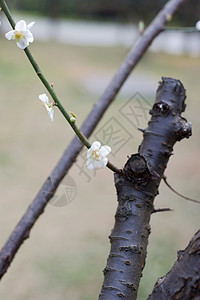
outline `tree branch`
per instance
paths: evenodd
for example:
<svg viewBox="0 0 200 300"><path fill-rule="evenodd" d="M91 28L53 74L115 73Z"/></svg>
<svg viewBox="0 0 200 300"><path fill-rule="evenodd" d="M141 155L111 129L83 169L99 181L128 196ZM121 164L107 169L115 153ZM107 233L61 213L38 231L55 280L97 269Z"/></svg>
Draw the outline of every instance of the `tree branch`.
<svg viewBox="0 0 200 300"><path fill-rule="evenodd" d="M60 111L71 127L82 142L87 148L90 148L91 146L89 142L82 132L79 129L75 122L71 122L71 115L66 110L57 96L53 88L44 75L39 66L28 47L27 46L24 50L24 51L30 63L35 71L35 72L49 93L54 101L55 105ZM0 5L2 8L9 22L13 29L15 29L15 25L16 25L12 16L5 1L6 0L0 0Z"/></svg>
<svg viewBox="0 0 200 300"><path fill-rule="evenodd" d="M77 125L75 120L71 121L71 116L64 107L59 99L50 83L48 82L45 76L39 67L38 63L37 63L28 47L24 49L24 51L29 61L36 73L39 78L51 96L54 101L54 104L59 110L67 121L78 137L83 144L88 148L92 147L90 143L79 127ZM13 29L15 29L15 23L5 1L6 0L0 0L0 6L1 4L3 10ZM120 174L120 170L115 167L114 165L109 162L108 161L107 166L108 168L117 173Z"/></svg>
<svg viewBox="0 0 200 300"><path fill-rule="evenodd" d="M146 252L150 230L150 216L154 211L153 202L155 197L158 193L158 188L175 143L186 137L187 139L191 134L191 124L186 121L181 115L185 108L185 89L179 80L164 77L158 88L155 103L150 113L152 116L147 129L144 130L142 143L139 148L139 153L132 155L128 160L124 167L123 171L126 178L115 174L115 182L118 198L118 206L115 218L115 225L110 236L111 248L104 274L105 275L102 290L99 299L103 300L107 299L112 300L122 298L129 300L136 299L140 278L145 264Z"/></svg>
<svg viewBox="0 0 200 300"><path fill-rule="evenodd" d="M40 215L42 214L47 204L53 196L59 184L65 176L83 147L80 141L75 137L48 178L47 178L39 192L33 201L27 209L23 216L9 237L6 243L3 247L0 253L0 279L5 274L19 248L27 237L28 238L30 231ZM176 11L186 0L170 0L145 31L136 44L131 50L121 65L119 69L106 90L91 111L81 127L83 134L88 138L91 134L107 109L112 102L127 78L157 35L163 30L165 25L171 18Z"/></svg>
<svg viewBox="0 0 200 300"><path fill-rule="evenodd" d="M171 270L163 277L159 278L154 287L152 294L148 298L148 300L153 300L158 299L163 300L174 299L178 300L189 299L200 299L200 254L200 231L198 231L193 237L190 242L186 249L182 251L178 251L178 258Z"/></svg>
<svg viewBox="0 0 200 300"><path fill-rule="evenodd" d="M163 179L168 188L177 195L182 198L188 201L194 202L195 203L200 204L200 201L198 200L193 199L185 196L175 190L168 182L166 176L163 176Z"/></svg>

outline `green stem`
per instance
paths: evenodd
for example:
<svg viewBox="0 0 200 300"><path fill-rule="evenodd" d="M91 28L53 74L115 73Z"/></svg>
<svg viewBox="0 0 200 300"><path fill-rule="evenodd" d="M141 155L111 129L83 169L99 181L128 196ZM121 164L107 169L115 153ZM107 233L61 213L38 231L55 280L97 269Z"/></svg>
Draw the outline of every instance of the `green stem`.
<svg viewBox="0 0 200 300"><path fill-rule="evenodd" d="M15 28L15 24L14 20L11 15L8 7L5 1L4 0L0 0L0 6L4 12L13 29Z"/></svg>
<svg viewBox="0 0 200 300"><path fill-rule="evenodd" d="M108 161L107 165L106 166L115 173L119 174L119 175L123 176L123 174L122 169L119 169L113 165L113 164Z"/></svg>
<svg viewBox="0 0 200 300"><path fill-rule="evenodd" d="M76 134L84 145L88 148L92 147L91 146L90 142L88 140L78 127L75 122L73 122L69 119L72 117L65 109L56 95L52 87L46 79L42 72L41 71L37 63L31 53L28 47L24 49L25 53L36 73L48 91L55 103L55 104L68 122ZM4 0L0 0L0 6L4 12L13 29L15 29L15 22L13 18L5 1ZM107 167L114 172L121 174L121 171L113 165L112 164L108 162Z"/></svg>
<svg viewBox="0 0 200 300"><path fill-rule="evenodd" d="M44 76L35 60L32 55L28 47L24 49L24 51L35 71L38 76L48 91L55 103L55 104L59 109L63 115L72 127L72 124L70 120L70 116L71 117L67 112L59 100L55 93L53 89Z"/></svg>

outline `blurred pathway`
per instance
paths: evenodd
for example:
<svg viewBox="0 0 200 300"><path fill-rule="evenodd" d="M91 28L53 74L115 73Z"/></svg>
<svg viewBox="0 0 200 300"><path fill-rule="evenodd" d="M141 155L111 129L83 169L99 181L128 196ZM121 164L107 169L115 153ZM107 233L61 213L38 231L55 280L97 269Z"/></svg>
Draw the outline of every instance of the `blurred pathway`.
<svg viewBox="0 0 200 300"><path fill-rule="evenodd" d="M34 21L36 22L32 30L36 39L43 41L56 41L62 43L87 46L123 46L128 47L132 46L139 36L137 26L132 24L110 23L78 21L70 21L65 19L61 19L57 21L52 21L47 18L33 17L22 15L15 15L15 20L23 19L29 22ZM194 33L172 32L162 32L157 39L153 43L150 50L154 52L161 52L178 55L187 54L195 57L200 56L200 32ZM2 24L2 31L10 30L6 19L3 19Z"/></svg>

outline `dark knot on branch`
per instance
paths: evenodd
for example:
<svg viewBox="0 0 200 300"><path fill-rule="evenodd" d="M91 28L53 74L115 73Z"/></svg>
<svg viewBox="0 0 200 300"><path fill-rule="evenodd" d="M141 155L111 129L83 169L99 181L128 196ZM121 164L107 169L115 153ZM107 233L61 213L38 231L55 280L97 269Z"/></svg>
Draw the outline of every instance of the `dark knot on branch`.
<svg viewBox="0 0 200 300"><path fill-rule="evenodd" d="M124 176L129 180L134 183L135 186L142 186L147 184L151 178L151 174L148 168L147 163L145 159L142 155L138 154L133 154L129 159L125 165L123 171Z"/></svg>

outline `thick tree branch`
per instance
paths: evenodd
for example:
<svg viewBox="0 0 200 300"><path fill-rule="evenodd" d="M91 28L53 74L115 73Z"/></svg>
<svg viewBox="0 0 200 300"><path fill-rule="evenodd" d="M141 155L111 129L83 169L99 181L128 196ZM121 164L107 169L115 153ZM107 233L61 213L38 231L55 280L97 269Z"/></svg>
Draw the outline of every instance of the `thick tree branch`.
<svg viewBox="0 0 200 300"><path fill-rule="evenodd" d="M123 170L125 177L115 174L115 182L118 198L118 206L115 218L115 225L110 236L111 248L106 267L104 272L105 276L101 293L99 299L104 300L108 299L111 300L122 298L129 300L136 299L140 279L145 263L146 252L150 230L150 216L154 211L153 202L155 197L158 193L158 188L168 161L172 153L174 144L184 138L188 138L191 134L191 124L186 121L181 115L185 108L185 89L179 80L164 77L158 88L155 103L150 113L152 116L147 128L143 134L143 141L139 148L139 153L132 155L128 160Z"/></svg>
<svg viewBox="0 0 200 300"><path fill-rule="evenodd" d="M155 285L152 293L147 300L153 300L157 299L162 300L174 299L179 300L200 299L200 231L198 231L191 240L187 248L183 251L178 251L178 258L171 270L163 277L159 278Z"/></svg>
<svg viewBox="0 0 200 300"><path fill-rule="evenodd" d="M83 147L80 141L75 137L48 178L44 183L38 194L30 205L3 247L0 253L0 279L4 275L18 250L24 241L29 235L31 229L39 217L43 212L47 204L53 196L59 184L64 177L65 176ZM171 18L176 11L186 0L170 0L142 35L135 46L131 50L120 67L110 84L92 110L83 124L81 130L86 137L89 137L105 112L116 96L124 82L141 58L156 36L163 30L165 25Z"/></svg>

